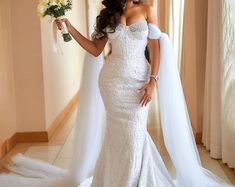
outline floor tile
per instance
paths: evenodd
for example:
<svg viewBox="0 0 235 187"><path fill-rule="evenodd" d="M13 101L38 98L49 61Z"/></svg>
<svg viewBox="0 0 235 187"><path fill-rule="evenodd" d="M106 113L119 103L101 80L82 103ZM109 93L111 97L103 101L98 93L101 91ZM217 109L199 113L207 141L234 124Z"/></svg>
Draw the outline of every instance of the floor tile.
<svg viewBox="0 0 235 187"><path fill-rule="evenodd" d="M228 178L219 164L219 161L211 158L209 155L209 153L207 154L203 153L205 154L200 154L200 156L202 163L203 167L204 167L209 170L211 171L218 176L227 182L230 182L229 178Z"/></svg>
<svg viewBox="0 0 235 187"><path fill-rule="evenodd" d="M64 169L70 169L71 167L71 159L59 158L58 158L54 161L53 165L57 166Z"/></svg>
<svg viewBox="0 0 235 187"><path fill-rule="evenodd" d="M30 143L20 143L16 145L15 145L13 149L8 152L0 161L0 167L1 165L5 165L9 163L10 163L11 159L11 157L15 155L20 153L23 154L27 151L29 147L31 147L32 144Z"/></svg>
<svg viewBox="0 0 235 187"><path fill-rule="evenodd" d="M57 157L62 147L60 146L34 146L32 147L31 147L26 151L24 155L36 159L53 160Z"/></svg>

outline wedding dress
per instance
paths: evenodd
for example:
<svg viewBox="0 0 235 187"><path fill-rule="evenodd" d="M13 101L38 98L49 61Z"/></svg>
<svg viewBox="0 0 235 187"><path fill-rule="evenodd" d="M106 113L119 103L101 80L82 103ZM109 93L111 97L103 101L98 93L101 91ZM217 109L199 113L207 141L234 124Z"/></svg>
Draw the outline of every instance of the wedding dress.
<svg viewBox="0 0 235 187"><path fill-rule="evenodd" d="M13 158L13 164L8 168L12 171L26 177L20 177L19 175L9 174L0 176L0 187L12 187L16 186L33 187L65 187L74 186L74 181L80 183L89 177L89 182L80 186L103 187L210 187L231 187L212 173L202 167L194 139L180 80L176 64L174 64L174 59L173 50L168 36L160 31L157 26L144 20L140 20L128 26L119 24L114 33L108 33L108 38L112 45L112 53L102 67L102 69L98 64L95 68L94 75L90 74L84 74L83 79L89 78L90 83L84 85L80 98L83 102L83 106L79 110L79 116L86 115L80 122L90 121L87 115L99 113L99 118L93 120L93 124L83 123L78 124L77 135L81 135L75 152L77 156L76 161L72 164L76 167L70 171L66 171L51 165L27 158L19 155ZM142 95L138 90L140 88L149 81L150 73L150 66L144 55L144 51L149 39L159 39L160 43L160 62L158 88L161 120L165 144L177 173L176 179L173 180L166 168L158 151L153 142L146 128L149 105L142 107L138 103ZM85 103L93 97L96 108L102 110L102 104L95 88L99 87L106 112L106 120L105 131L103 125L99 125L95 127L94 123L102 121L101 112L95 110L93 103ZM98 78L98 86L92 82L95 78ZM93 91L86 94L86 88ZM85 106L85 114L81 109ZM101 135L104 129L104 137ZM101 70L98 77L97 74Z"/></svg>
<svg viewBox="0 0 235 187"><path fill-rule="evenodd" d="M93 181L91 187L129 187L164 186L173 187L174 185L170 176L147 130L147 117L149 108L149 104L145 107L141 107L139 102L143 94L138 91L144 84L148 83L150 75L150 65L146 59L144 52L147 44L148 30L148 26L146 20L141 20L129 26L119 24L114 33L108 33L108 37L112 45L112 54L109 56L100 73L99 80L99 86L103 100L107 115L106 130L104 141L94 174Z"/></svg>

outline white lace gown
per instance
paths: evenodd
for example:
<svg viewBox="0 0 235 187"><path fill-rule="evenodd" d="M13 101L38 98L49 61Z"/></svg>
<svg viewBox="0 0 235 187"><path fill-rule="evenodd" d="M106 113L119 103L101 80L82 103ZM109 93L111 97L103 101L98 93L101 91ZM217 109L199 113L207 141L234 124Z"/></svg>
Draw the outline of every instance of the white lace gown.
<svg viewBox="0 0 235 187"><path fill-rule="evenodd" d="M112 45L112 53L103 66L99 75L99 87L106 111L107 115L107 121L104 139L101 150L99 151L100 136L103 126L98 127L94 133L93 125L85 123L77 130L86 136L75 144L80 146L80 151L75 153L78 157L79 162L74 161L76 171L72 170L68 171L48 164L19 155L13 158L13 164L8 168L12 171L10 174L0 175L0 187L75 187L80 182L82 187L196 187L235 187L228 184L209 171L202 167L192 131L189 117L178 71L174 58L172 46L168 36L160 31L156 25L149 23L145 20L140 20L129 26L119 24L114 33L108 33L108 37ZM142 93L137 90L149 81L150 71L150 66L145 58L144 53L148 38L153 39L159 39L160 43L160 62L158 88L159 96L159 104L164 140L167 150L176 169L176 179L173 179L168 172L157 149L154 144L147 130L147 118L149 106L141 107L139 103ZM85 107L91 97L87 95L86 91L82 94L83 96ZM91 82L87 89L94 91L96 86ZM90 103L91 114L95 112L99 115L94 109L92 103ZM93 99L100 100L94 92ZM90 74L85 76L87 80L90 80ZM98 72L99 67L97 66L94 72ZM99 153L98 160L96 160L97 153ZM88 110L82 113L84 116ZM96 164L94 169L93 162Z"/></svg>
<svg viewBox="0 0 235 187"><path fill-rule="evenodd" d="M149 104L142 108L139 102L144 93L137 91L149 81L150 73L150 65L146 59L144 54L148 39L148 24L145 20L141 20L129 26L119 24L114 33L107 33L112 46L112 54L109 56L100 73L99 80L99 87L106 111L107 117L106 131L103 145L98 160L93 177L92 187L169 187L174 186L172 180L147 130L147 117L149 108Z"/></svg>

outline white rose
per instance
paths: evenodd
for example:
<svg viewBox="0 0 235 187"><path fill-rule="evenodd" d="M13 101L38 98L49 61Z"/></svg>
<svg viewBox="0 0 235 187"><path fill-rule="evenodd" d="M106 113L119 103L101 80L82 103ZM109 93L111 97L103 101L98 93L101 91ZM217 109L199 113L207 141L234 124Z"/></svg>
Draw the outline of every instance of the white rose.
<svg viewBox="0 0 235 187"><path fill-rule="evenodd" d="M69 2L66 0L59 0L59 1L61 5L65 5Z"/></svg>
<svg viewBox="0 0 235 187"><path fill-rule="evenodd" d="M38 15L42 17L45 13L46 9L46 8L43 4L39 4L37 8Z"/></svg>
<svg viewBox="0 0 235 187"><path fill-rule="evenodd" d="M49 0L50 5L58 5L58 4L57 0Z"/></svg>
<svg viewBox="0 0 235 187"><path fill-rule="evenodd" d="M49 3L51 1L47 0L40 0L39 3L45 5Z"/></svg>
<svg viewBox="0 0 235 187"><path fill-rule="evenodd" d="M49 2L49 0L40 0L39 3L38 8L41 12L42 9L44 9L44 13L49 6L48 4Z"/></svg>

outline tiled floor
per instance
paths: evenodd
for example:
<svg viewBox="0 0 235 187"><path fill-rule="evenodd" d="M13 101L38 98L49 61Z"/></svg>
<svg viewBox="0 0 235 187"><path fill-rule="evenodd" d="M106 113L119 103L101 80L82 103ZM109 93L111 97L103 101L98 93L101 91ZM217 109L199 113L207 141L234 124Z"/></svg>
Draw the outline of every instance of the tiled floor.
<svg viewBox="0 0 235 187"><path fill-rule="evenodd" d="M0 172L8 172L4 169L3 165L9 162L11 156L15 155L17 153L21 153L28 156L32 158L40 159L42 160L63 168L69 168L70 166L73 154L74 127L73 126L76 116L76 110L75 110L64 126L58 129L52 138L49 143L22 143L18 144L1 160L0 165ZM229 169L223 164L219 161L210 158L209 153L203 146L199 145L198 147L200 155L202 160L203 166L209 169L222 178L228 182L235 184L235 174L234 170ZM162 135L160 130L149 130L150 133L154 141L157 146L159 151L163 158L166 165L173 176L175 175L175 172L169 157L166 150L164 146Z"/></svg>

